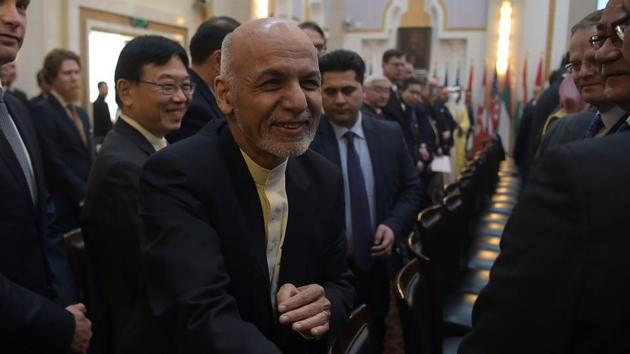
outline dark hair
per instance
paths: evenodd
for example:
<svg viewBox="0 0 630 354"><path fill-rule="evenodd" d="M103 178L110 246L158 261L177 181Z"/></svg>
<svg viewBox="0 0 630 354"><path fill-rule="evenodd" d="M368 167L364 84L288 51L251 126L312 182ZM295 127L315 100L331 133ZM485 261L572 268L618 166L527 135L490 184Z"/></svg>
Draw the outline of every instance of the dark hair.
<svg viewBox="0 0 630 354"><path fill-rule="evenodd" d="M320 71L323 78L325 72L339 72L351 70L355 72L355 78L359 83L363 84L365 73L365 64L362 58L356 53L352 51L340 49L328 53L321 57L319 63Z"/></svg>
<svg viewBox="0 0 630 354"><path fill-rule="evenodd" d="M309 29L315 31L320 34L322 38L326 41L326 38L324 32L320 26L315 22L311 21L306 21L301 23L298 25L302 30Z"/></svg>
<svg viewBox="0 0 630 354"><path fill-rule="evenodd" d="M205 21L200 24L191 40L189 48L191 55L192 63L196 64L200 64L207 60L210 55L217 50L221 49L222 42L227 35L235 30L241 24L236 20L227 16L222 16L218 17L214 17Z"/></svg>
<svg viewBox="0 0 630 354"><path fill-rule="evenodd" d="M54 49L45 56L43 67L45 80L50 84L57 77L59 70L62 64L65 60L74 60L81 68L81 63L79 55L71 51L64 49Z"/></svg>
<svg viewBox="0 0 630 354"><path fill-rule="evenodd" d="M101 81L97 83L97 88L100 89L102 89L100 88L104 85L107 85L107 83L103 81Z"/></svg>
<svg viewBox="0 0 630 354"><path fill-rule="evenodd" d="M415 85L425 86L426 85L426 81L425 79L424 85L420 79L414 78L412 78L414 77L403 80L400 89L401 92L406 91L408 87L412 85Z"/></svg>
<svg viewBox="0 0 630 354"><path fill-rule="evenodd" d="M46 80L45 77L45 73L43 68L39 70L38 71L36 75L36 79L39 86L40 85Z"/></svg>
<svg viewBox="0 0 630 354"><path fill-rule="evenodd" d="M600 20L603 12L603 8L602 10L598 10L591 13L585 17L576 24L571 28L571 36L572 36L579 30L585 29L591 27L596 26Z"/></svg>
<svg viewBox="0 0 630 354"><path fill-rule="evenodd" d="M382 59L382 63L384 64L389 62L389 61L392 57L401 58L399 57L404 57L404 53L402 51L395 49L389 49L383 53Z"/></svg>
<svg viewBox="0 0 630 354"><path fill-rule="evenodd" d="M167 64L176 55L187 69L189 65L189 60L185 50L179 43L170 39L157 35L144 35L133 39L125 45L120 54L116 67L114 77L115 83L120 79L124 79L136 83L140 82L144 67L148 64L154 64L160 66ZM116 102L120 105L121 103L117 92L116 95Z"/></svg>

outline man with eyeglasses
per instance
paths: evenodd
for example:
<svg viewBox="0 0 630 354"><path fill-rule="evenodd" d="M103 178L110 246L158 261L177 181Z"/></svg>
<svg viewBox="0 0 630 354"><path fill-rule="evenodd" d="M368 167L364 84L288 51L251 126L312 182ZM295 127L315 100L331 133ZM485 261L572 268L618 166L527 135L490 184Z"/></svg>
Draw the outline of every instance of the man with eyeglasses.
<svg viewBox="0 0 630 354"><path fill-rule="evenodd" d="M122 50L115 70L116 98L121 113L112 131L107 134L89 177L85 204L81 221L88 254L93 262L95 280L102 299L102 308L94 309L102 315L95 319L95 335L104 340L106 353L113 353L137 299L140 268L139 234L141 224L138 207L139 182L142 165L149 156L167 146L164 135L178 129L191 99L194 88L188 72L188 57L183 47L176 42L160 36L151 35L138 37L129 42Z"/></svg>
<svg viewBox="0 0 630 354"><path fill-rule="evenodd" d="M537 158L543 155L550 147L568 142L585 138L601 137L617 131L626 118L626 112L609 99L604 93L604 83L601 73L601 66L595 60L595 51L590 42L591 37L596 33L596 25L600 20L603 9L590 14L573 27L569 50L570 60L565 67L567 71L572 77L583 99L598 111L595 113L591 110L570 115L561 119L552 125L549 131L545 136L539 148Z"/></svg>
<svg viewBox="0 0 630 354"><path fill-rule="evenodd" d="M624 40L630 21L630 16L627 11L630 11L630 2L621 0L610 0L597 27L597 34L591 37L590 42L593 47L596 51L596 60L602 67L602 74L605 80L605 93L608 98L618 104L626 111L630 111L630 43ZM620 130L628 129L628 124L620 126Z"/></svg>
<svg viewBox="0 0 630 354"><path fill-rule="evenodd" d="M626 187L630 178L630 131L623 131L605 137L572 142L549 149L535 167L506 227L501 240L502 251L493 267L489 283L480 294L473 310L473 328L460 345L459 354L592 353L630 353L629 321L630 311L630 260L628 256L630 221L627 214L630 209L630 190ZM628 17L630 7L625 7L621 0L611 0L606 8L598 25L598 36L613 33L616 22ZM613 41L620 47L614 47L610 40L605 40L595 56L607 55L630 59L630 43ZM612 93L610 85L619 85L627 79L608 75L604 64L605 93ZM630 64L614 68L628 71Z"/></svg>

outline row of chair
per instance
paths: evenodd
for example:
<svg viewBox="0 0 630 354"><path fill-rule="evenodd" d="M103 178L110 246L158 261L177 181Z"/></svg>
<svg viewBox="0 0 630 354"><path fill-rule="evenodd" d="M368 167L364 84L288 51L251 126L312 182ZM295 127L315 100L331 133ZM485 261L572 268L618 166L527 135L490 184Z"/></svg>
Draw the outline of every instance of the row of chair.
<svg viewBox="0 0 630 354"><path fill-rule="evenodd" d="M470 330L472 309L478 295L488 281L491 266L498 255L501 235L520 191L520 182L515 168L510 161L506 161L500 142L495 142L488 145L469 162L455 183L445 186L442 203L427 208L418 215L417 229L408 236L406 244L410 256L408 261L398 274L394 282L394 293L399 312L406 354L438 354L455 352L461 338ZM370 353L369 324L369 310L363 306L353 312L349 324L339 336L330 350L329 354Z"/></svg>

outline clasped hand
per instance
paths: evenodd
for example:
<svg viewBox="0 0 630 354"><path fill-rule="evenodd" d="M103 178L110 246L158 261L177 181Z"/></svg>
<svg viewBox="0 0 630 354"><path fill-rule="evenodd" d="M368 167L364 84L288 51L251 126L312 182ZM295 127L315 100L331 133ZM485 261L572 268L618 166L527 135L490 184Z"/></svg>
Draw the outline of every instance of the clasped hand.
<svg viewBox="0 0 630 354"><path fill-rule="evenodd" d="M323 286L315 284L307 285L297 288L292 284L287 283L280 288L276 296L278 306L279 322L282 324L290 324L293 331L297 332L306 337L316 337L325 334L329 329L329 320L331 316L331 302L326 298Z"/></svg>

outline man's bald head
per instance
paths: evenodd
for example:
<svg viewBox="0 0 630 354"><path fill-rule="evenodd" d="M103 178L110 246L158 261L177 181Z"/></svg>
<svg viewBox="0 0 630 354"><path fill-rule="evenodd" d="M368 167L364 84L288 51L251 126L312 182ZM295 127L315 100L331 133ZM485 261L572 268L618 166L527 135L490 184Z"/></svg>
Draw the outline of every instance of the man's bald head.
<svg viewBox="0 0 630 354"><path fill-rule="evenodd" d="M275 167L290 156L296 156L305 152L313 138L318 125L321 112L321 79L316 50L310 38L298 26L284 20L269 18L245 23L225 38L222 48L221 74L215 80L217 103L226 117L233 136L240 148L258 164L269 169Z"/></svg>
<svg viewBox="0 0 630 354"><path fill-rule="evenodd" d="M302 29L293 23L282 19L274 18L265 18L246 23L237 28L234 32L228 34L223 42L222 47L221 75L229 82L233 82L235 69L238 73L237 65L246 65L251 58L257 55L257 52L263 47L269 46L272 42L284 45L290 43L297 45L303 44L311 47L315 60L317 60L317 50L313 47L312 42ZM244 40L248 45L242 45Z"/></svg>

